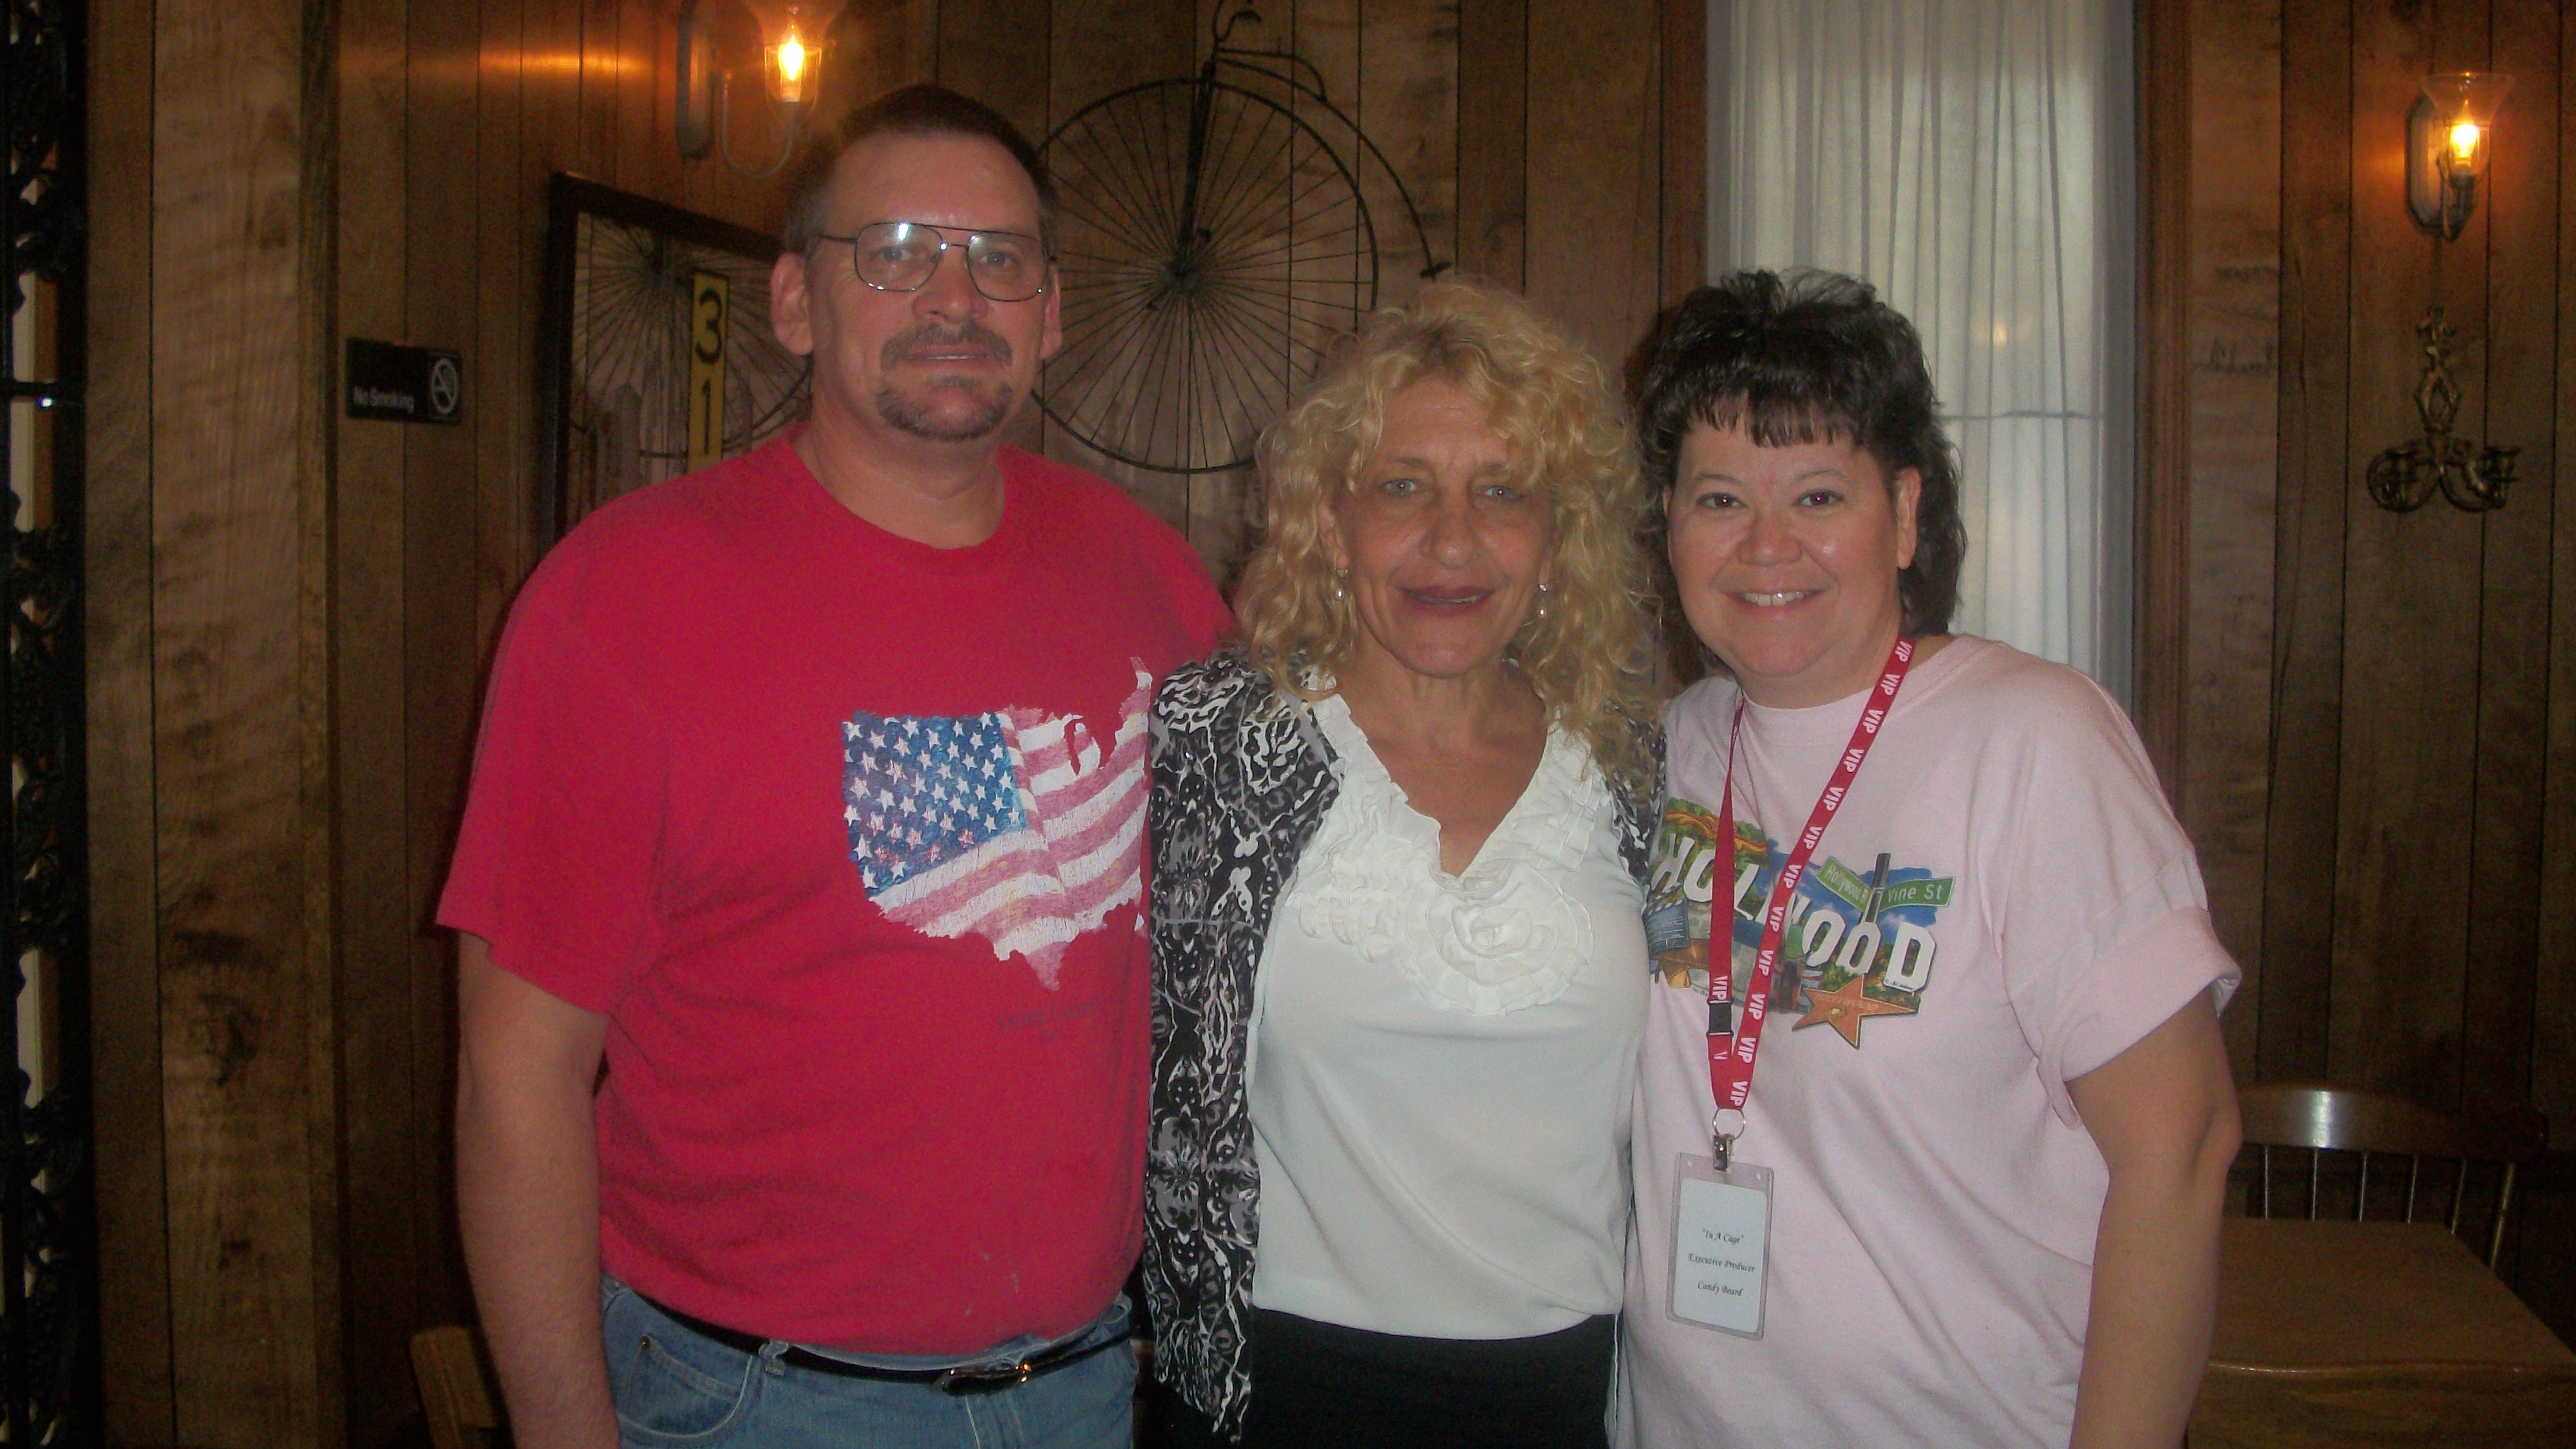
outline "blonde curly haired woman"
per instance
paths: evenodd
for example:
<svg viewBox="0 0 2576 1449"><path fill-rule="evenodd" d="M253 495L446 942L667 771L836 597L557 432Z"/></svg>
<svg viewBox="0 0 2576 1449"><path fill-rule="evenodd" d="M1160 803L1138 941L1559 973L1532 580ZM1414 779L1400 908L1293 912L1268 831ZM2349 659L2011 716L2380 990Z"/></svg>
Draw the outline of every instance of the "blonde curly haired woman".
<svg viewBox="0 0 2576 1449"><path fill-rule="evenodd" d="M1621 408L1600 366L1516 298L1447 283L1374 317L1261 441L1265 528L1237 593L1240 644L1172 675L1156 701L1152 797L1153 1092L1144 1273L1180 1443L1599 1446L1602 1442L1630 1191L1624 1158L1647 975L1641 907L1659 759L1640 533L1648 509Z"/></svg>

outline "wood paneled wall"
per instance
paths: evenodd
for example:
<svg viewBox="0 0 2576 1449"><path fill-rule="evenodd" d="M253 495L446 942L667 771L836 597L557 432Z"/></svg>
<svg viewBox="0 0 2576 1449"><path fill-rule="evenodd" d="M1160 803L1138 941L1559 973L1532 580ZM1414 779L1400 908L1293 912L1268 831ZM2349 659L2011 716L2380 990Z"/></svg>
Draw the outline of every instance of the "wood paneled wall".
<svg viewBox="0 0 2576 1449"><path fill-rule="evenodd" d="M2141 713L2201 854L2219 927L2248 974L2226 1028L2241 1081L2320 1077L2460 1109L2529 1099L2552 1117L2560 1153L2576 1143L2576 492L2558 493L2554 465L2576 428L2576 186L2576 11L2552 0L2198 0L2141 7L2149 232L2149 572L2168 581L2170 609L2148 602L2150 670ZM2520 476L2504 509L2479 517L2436 500L2412 515L2380 510L2361 484L2372 456L2417 434L2418 321L2437 296L2454 324L2463 435L2520 448ZM2404 115L2428 72L2506 70L2518 83L2493 132L2493 167L2466 235L2439 249L2402 209ZM2563 1333L2576 1334L2576 1201L2560 1154L2530 1199L2517 1285Z"/></svg>
<svg viewBox="0 0 2576 1449"><path fill-rule="evenodd" d="M671 139L677 0L97 0L94 10L90 639L95 1038L109 1430L114 1441L233 1446L390 1444L420 1432L405 1344L417 1327L470 1317L452 1213L453 950L428 921L448 861L488 654L539 536L532 417L547 176L566 169L756 228L776 225L781 188L679 160ZM1384 150L1421 206L1434 253L1528 293L1615 365L1701 267L1700 5L1589 6L1573 0L1282 0L1254 41L1295 46ZM1210 0L859 0L874 82L929 75L993 102L1037 137L1119 84L1192 71L1209 43ZM341 418L337 359L349 335L456 349L466 366L464 422L451 428ZM1223 566L1240 544L1246 480L1127 473L1032 424L1021 440L1118 476ZM1420 262L1393 259L1387 298L1403 296ZM738 118L742 155L764 143L757 113Z"/></svg>
<svg viewBox="0 0 2576 1449"><path fill-rule="evenodd" d="M110 1323L107 1381L149 1407L118 1431L215 1443L312 1442L339 1414L337 1211L327 863L326 689L315 668L323 646L328 431L320 384L327 335L328 203L310 146L330 101L304 63L320 13L288 0L152 4L113 0L96 8L93 273L102 304L91 316L95 399L89 616L98 927L94 933L98 1144L105 1289L145 1312Z"/></svg>
<svg viewBox="0 0 2576 1449"><path fill-rule="evenodd" d="M567 169L757 227L776 224L779 187L680 161L670 137L677 4L643 0L107 0L93 8L94 310L90 561L96 1057L108 1428L116 1440L226 1446L382 1443L419 1430L406 1343L414 1328L469 1316L451 1209L452 946L428 924L450 847L490 643L533 558L536 451L530 430L547 176ZM338 356L347 335L457 349L466 364L465 421L455 428L346 420L337 405ZM741 121L744 155L762 145L757 114Z"/></svg>

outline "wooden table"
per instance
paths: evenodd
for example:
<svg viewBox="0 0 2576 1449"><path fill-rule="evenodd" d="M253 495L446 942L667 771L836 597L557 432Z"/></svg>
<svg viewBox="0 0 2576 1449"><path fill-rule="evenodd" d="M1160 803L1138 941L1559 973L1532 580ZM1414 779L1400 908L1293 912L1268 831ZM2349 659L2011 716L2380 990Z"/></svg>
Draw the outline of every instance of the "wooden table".
<svg viewBox="0 0 2576 1449"><path fill-rule="evenodd" d="M2310 1446L2576 1446L2576 1354L2557 1339L2466 1246L2439 1225L2230 1218L2224 1222L2219 1310L2210 1367L2189 1428L2192 1449L2306 1449Z"/></svg>

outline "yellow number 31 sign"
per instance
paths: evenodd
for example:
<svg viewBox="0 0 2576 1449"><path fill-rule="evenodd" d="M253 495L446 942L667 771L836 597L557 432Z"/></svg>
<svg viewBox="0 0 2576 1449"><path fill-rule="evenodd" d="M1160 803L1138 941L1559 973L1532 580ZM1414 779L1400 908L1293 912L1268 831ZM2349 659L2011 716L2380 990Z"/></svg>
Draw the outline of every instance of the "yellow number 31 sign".
<svg viewBox="0 0 2576 1449"><path fill-rule="evenodd" d="M729 297L728 279L714 273L698 272L693 275L688 398L688 470L693 471L715 464L724 457L725 363Z"/></svg>

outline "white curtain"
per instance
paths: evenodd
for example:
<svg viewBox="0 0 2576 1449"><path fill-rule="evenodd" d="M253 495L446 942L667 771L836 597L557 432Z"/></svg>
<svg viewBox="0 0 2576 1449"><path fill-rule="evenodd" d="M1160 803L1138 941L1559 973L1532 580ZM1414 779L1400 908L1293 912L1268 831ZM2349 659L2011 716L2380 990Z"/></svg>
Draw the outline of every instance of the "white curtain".
<svg viewBox="0 0 2576 1449"><path fill-rule="evenodd" d="M2130 679L2131 347L2134 172L2129 0L1714 0L1710 12L1710 247L1712 277L1741 267L1817 267L1864 277L1920 329L1945 417L1959 446L1968 552L1954 625L2086 670L2125 702Z"/></svg>

